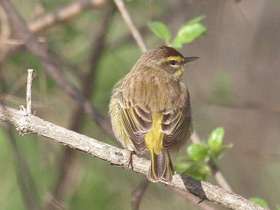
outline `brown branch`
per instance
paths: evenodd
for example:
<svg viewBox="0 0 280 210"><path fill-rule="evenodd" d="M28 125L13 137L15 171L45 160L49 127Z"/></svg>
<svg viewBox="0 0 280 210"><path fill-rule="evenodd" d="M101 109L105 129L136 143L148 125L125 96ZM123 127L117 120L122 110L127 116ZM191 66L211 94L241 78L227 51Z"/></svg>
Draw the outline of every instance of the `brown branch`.
<svg viewBox="0 0 280 210"><path fill-rule="evenodd" d="M90 118L94 121L109 135L113 137L113 133L110 125L107 119L94 107L91 104L82 94L81 92L66 79L60 70L59 66L53 61L47 50L47 44L45 44L45 47L41 45L37 42L37 37L32 34L28 29L26 24L12 3L8 0L0 0L0 2L8 17L11 25L14 29L14 30L21 39L25 41L27 47L37 58L40 62L43 67L47 70L50 75L64 91L78 103L82 106L84 110Z"/></svg>
<svg viewBox="0 0 280 210"><path fill-rule="evenodd" d="M115 3L119 10L121 14L132 34L136 42L142 51L143 52L144 52L148 49L147 48L138 30L135 26L127 10L123 1L121 0L114 0Z"/></svg>
<svg viewBox="0 0 280 210"><path fill-rule="evenodd" d="M26 112L20 111L6 107L0 105L0 120L13 124L21 134L33 133L37 135L52 139L54 141L68 146L74 149L82 151L90 155L101 159L123 168L145 175L147 174L150 162L144 158L133 155L132 158L132 169L127 167L131 158L127 154L126 150L120 149L88 137L66 129L43 120L33 115L27 115ZM186 192L189 192L200 198L202 201L207 200L231 209L239 209L262 210L266 209L238 195L204 181L200 181L186 175L175 173L171 183L163 183L166 185L174 187Z"/></svg>

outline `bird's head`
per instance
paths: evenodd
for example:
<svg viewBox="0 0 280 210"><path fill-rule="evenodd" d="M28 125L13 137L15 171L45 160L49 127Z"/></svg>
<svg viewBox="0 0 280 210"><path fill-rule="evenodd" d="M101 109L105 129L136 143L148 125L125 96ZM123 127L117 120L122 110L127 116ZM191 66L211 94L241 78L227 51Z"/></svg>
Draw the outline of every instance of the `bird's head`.
<svg viewBox="0 0 280 210"><path fill-rule="evenodd" d="M170 74L177 80L181 80L183 76L185 64L195 60L199 58L197 57L185 57L180 53L176 50L174 48L166 46L162 46L160 47L148 50L140 59L143 64L152 67L152 69L158 70L162 70Z"/></svg>

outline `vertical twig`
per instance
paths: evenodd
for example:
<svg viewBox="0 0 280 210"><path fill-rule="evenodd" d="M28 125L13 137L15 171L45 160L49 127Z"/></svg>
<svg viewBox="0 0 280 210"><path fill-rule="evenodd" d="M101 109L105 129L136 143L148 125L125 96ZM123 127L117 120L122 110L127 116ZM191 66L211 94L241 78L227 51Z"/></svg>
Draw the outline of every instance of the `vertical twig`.
<svg viewBox="0 0 280 210"><path fill-rule="evenodd" d="M133 192L131 198L131 200L132 210L139 210L140 203L144 193L148 186L149 182L147 178L145 176L139 185Z"/></svg>
<svg viewBox="0 0 280 210"><path fill-rule="evenodd" d="M32 114L32 83L34 72L34 71L35 70L31 69L26 70L28 71L27 82L26 98L27 107L27 111L26 109L28 115Z"/></svg>
<svg viewBox="0 0 280 210"><path fill-rule="evenodd" d="M224 189L228 191L233 192L232 189L226 180L222 173L218 168L218 166L216 166L217 170L214 174L216 180L220 186L224 188Z"/></svg>
<svg viewBox="0 0 280 210"><path fill-rule="evenodd" d="M142 51L143 52L144 52L148 49L147 48L138 30L135 26L127 10L123 1L121 0L114 0L114 1L118 8L121 14L132 34L138 45Z"/></svg>

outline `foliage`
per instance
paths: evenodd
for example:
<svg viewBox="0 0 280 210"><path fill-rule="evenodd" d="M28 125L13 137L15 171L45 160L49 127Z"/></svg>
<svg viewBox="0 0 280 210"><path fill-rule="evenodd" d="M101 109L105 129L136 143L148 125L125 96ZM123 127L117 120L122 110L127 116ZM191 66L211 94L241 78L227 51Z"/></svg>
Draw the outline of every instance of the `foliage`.
<svg viewBox="0 0 280 210"><path fill-rule="evenodd" d="M250 199L250 200L259 205L265 208L268 208L268 204L262 199L257 197L253 197L251 198Z"/></svg>
<svg viewBox="0 0 280 210"><path fill-rule="evenodd" d="M251 201L265 208L269 209L269 206L265 200L261 198L257 197L253 197L249 199L251 200ZM280 206L278 205L276 205L275 209L278 210L280 210Z"/></svg>
<svg viewBox="0 0 280 210"><path fill-rule="evenodd" d="M201 180L205 180L208 172L211 170L209 166L206 162L208 162L210 165L217 164L220 159L222 159L225 150L233 147L234 144L222 145L224 134L224 129L220 127L213 130L206 142L205 140L200 143L193 143L187 147L186 152L188 156L178 157L178 163L174 165L175 170L182 173L187 174Z"/></svg>
<svg viewBox="0 0 280 210"><path fill-rule="evenodd" d="M206 30L205 26L203 26L200 22L206 17L204 16L199 16L197 17L192 19L185 24L181 26L172 42L170 42L171 37L170 32L168 28L164 23L157 21L150 22L148 25L155 35L164 40L167 45L176 48L182 48L183 44L185 44L189 43L193 41L202 35L205 34Z"/></svg>

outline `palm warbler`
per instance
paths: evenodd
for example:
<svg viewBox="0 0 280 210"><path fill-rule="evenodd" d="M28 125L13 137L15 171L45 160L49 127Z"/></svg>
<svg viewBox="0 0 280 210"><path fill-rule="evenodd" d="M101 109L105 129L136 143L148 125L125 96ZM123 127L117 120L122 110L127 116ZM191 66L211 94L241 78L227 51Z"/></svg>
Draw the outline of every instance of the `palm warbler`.
<svg viewBox="0 0 280 210"><path fill-rule="evenodd" d="M151 160L151 165L147 176L148 180L155 182L160 180L171 183L173 174L172 163L168 152L173 149L181 147L184 142L189 138L192 132L192 119L189 93L186 86L182 81L185 64L198 58L199 57L184 57L177 51L170 47L163 46L149 50L141 56L129 73L115 85L110 102L109 111L114 134L123 147L142 155L146 150L150 150Z"/></svg>

